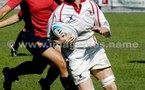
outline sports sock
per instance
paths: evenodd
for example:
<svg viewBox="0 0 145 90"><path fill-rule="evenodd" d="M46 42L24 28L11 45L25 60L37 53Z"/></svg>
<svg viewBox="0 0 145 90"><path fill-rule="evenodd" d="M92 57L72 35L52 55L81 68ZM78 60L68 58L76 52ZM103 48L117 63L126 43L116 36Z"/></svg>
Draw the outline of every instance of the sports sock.
<svg viewBox="0 0 145 90"><path fill-rule="evenodd" d="M55 67L51 66L48 70L47 75L45 79L48 86L50 86L56 79L59 75L59 69Z"/></svg>
<svg viewBox="0 0 145 90"><path fill-rule="evenodd" d="M75 85L73 80L71 76L70 75L67 77L60 77L61 82L63 86L65 89L66 90L78 90L76 85Z"/></svg>
<svg viewBox="0 0 145 90"><path fill-rule="evenodd" d="M14 68L13 67L11 71L13 71L11 72L18 76L20 75L33 74L41 74L45 68L46 68L47 64L42 64L42 65L35 63L32 61L26 61L20 64Z"/></svg>

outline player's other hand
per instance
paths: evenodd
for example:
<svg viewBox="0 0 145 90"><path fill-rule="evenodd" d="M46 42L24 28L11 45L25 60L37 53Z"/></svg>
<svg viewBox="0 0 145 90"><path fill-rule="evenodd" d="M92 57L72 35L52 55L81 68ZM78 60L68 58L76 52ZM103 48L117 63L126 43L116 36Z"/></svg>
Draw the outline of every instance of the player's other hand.
<svg viewBox="0 0 145 90"><path fill-rule="evenodd" d="M109 29L105 27L94 26L93 28L92 26L92 30L95 31L95 32L100 34L106 37L110 37L111 35Z"/></svg>
<svg viewBox="0 0 145 90"><path fill-rule="evenodd" d="M74 38L73 38L71 33L63 33L59 39L58 40L54 40L56 43L61 44L73 43L74 42Z"/></svg>

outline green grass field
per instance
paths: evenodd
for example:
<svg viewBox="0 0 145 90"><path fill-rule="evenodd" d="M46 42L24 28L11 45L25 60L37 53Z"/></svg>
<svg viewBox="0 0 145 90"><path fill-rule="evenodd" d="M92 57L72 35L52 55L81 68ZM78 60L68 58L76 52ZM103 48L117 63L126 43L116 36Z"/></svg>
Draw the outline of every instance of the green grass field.
<svg viewBox="0 0 145 90"><path fill-rule="evenodd" d="M116 77L116 83L118 87L118 90L144 90L145 88L145 84L144 86L145 80L145 42L143 38L144 38L145 34L144 32L145 28L145 15L143 14L121 14L109 13L105 13L106 18L107 18L110 23L112 33L112 37L108 39L106 39L100 35L96 34L96 38L97 37L99 42L103 45L105 49L109 59L112 64L112 68ZM10 53L10 49L8 46L10 43L16 39L17 35L23 27L24 22L22 22L17 23L17 24L3 28L0 28L0 90L4 90L2 84L3 80L2 69L6 66L14 67L22 62L27 60L31 60L31 56L29 52L24 48L20 48L19 50L19 54L23 55L23 53L27 54L25 56L11 57ZM40 90L40 86L39 86L38 82L40 78L45 77L47 70L49 66L48 66L43 73L44 74L38 75L31 75L19 76L20 80L13 83L13 90ZM63 90L59 78L52 84L52 90ZM99 83L92 76L96 90L102 90ZM11 12L7 17L11 15L16 12Z"/></svg>

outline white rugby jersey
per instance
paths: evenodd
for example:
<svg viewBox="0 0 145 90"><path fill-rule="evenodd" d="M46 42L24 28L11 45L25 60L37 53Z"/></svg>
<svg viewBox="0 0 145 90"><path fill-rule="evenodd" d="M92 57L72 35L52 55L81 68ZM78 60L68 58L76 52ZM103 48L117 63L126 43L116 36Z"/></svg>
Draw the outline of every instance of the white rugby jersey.
<svg viewBox="0 0 145 90"><path fill-rule="evenodd" d="M75 42L75 47L84 47L82 48L87 47L93 46L98 43L97 42L95 38L93 37L94 31L91 30L91 28L95 25L102 27L105 27L109 29L110 30L109 24L101 10L98 8L97 4L92 1L88 0L81 0L81 4L80 7L82 8L76 8L78 7L74 4L71 4L71 5L65 2L63 3L54 11L49 20L48 27L48 37L49 37L52 25L53 25L53 23L57 22L61 22L69 24L77 30L79 38L78 36L78 39L76 43Z"/></svg>

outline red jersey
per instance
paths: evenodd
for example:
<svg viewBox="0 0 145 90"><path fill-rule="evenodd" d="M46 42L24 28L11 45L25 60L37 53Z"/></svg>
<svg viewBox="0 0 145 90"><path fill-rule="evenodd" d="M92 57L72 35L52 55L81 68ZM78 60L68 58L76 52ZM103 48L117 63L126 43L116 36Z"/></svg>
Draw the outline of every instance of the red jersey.
<svg viewBox="0 0 145 90"><path fill-rule="evenodd" d="M26 30L30 30L27 32L34 33L35 36L39 36L40 37L45 38L47 33L47 26L48 20L53 11L55 10L58 5L54 0L10 0L5 4L8 5L13 9L20 4L21 8L21 11L23 11L18 14L23 17L25 22L25 26Z"/></svg>

